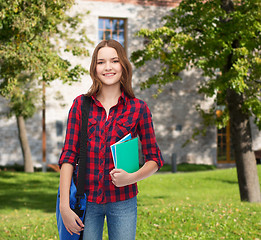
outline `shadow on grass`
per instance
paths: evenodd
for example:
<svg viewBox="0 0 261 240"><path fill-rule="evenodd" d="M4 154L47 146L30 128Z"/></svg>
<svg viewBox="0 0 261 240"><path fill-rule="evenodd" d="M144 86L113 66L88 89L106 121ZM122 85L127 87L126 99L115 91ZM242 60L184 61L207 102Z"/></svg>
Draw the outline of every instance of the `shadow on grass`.
<svg viewBox="0 0 261 240"><path fill-rule="evenodd" d="M40 210L46 212L55 212L56 198L59 181L59 174L41 173L34 173L30 174L22 173L4 172L0 172L0 210L7 209L31 209Z"/></svg>
<svg viewBox="0 0 261 240"><path fill-rule="evenodd" d="M213 178L207 177L209 178L204 178L205 180L210 181L220 182L224 183L233 184L238 184L238 181L230 180L223 179L219 178Z"/></svg>

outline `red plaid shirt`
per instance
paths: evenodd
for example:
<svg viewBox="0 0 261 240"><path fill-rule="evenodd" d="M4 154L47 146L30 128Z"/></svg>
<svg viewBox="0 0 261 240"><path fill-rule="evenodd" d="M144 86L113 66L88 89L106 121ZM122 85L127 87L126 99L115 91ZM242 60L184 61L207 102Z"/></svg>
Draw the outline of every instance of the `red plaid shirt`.
<svg viewBox="0 0 261 240"><path fill-rule="evenodd" d="M142 146L142 150L145 161L153 160L157 163L159 168L163 166L163 159L160 151L157 145L150 111L146 103L136 98L129 98L123 92L118 101L118 104L111 108L108 118L106 120L106 111L98 100L93 95L91 103L88 126L87 158L85 190L87 195L88 202L95 202L99 204L130 199L138 194L137 183L123 187L116 187L111 181L109 173L114 167L110 146L129 133L134 137L139 136ZM69 163L75 166L79 153L79 132L81 128L81 107L83 99L83 94L75 99L69 113L68 119L66 136L64 145L59 162L60 166L64 163Z"/></svg>

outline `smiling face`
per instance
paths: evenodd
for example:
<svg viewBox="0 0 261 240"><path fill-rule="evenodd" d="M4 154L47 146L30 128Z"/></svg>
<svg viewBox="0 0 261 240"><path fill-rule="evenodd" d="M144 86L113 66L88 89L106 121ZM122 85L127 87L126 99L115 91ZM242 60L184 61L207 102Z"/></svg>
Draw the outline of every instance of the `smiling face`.
<svg viewBox="0 0 261 240"><path fill-rule="evenodd" d="M122 76L122 66L121 66L117 52L114 48L108 47L106 46L101 48L98 52L97 58L96 73L98 78L99 78L103 85L110 86L120 86L120 80Z"/></svg>
<svg viewBox="0 0 261 240"><path fill-rule="evenodd" d="M129 97L134 98L135 96L132 87L132 67L126 55L126 53L122 45L118 42L112 39L108 40L104 40L99 43L94 50L90 67L90 75L93 83L87 94L88 96L99 95L100 92L105 85L104 84L109 82L107 78L101 74L102 68L103 63L99 62L98 64L98 60L102 61L106 60L104 56L102 56L107 50L111 51L109 58L116 57L114 63L117 67L117 73L121 72L120 82L119 84L121 89L120 90L125 92ZM120 74L113 75L118 78ZM98 67L97 65L102 65ZM99 76L97 75L99 71ZM117 60L119 61L117 64ZM99 57L98 55L99 52Z"/></svg>

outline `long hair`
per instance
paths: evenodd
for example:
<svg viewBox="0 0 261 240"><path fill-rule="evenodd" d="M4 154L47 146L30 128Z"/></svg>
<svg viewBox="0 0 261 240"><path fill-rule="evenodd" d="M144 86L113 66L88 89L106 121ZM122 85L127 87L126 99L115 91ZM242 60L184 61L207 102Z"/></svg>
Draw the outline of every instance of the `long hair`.
<svg viewBox="0 0 261 240"><path fill-rule="evenodd" d="M91 87L86 95L90 97L91 96L95 94L97 94L98 95L101 90L102 86L102 82L101 81L97 76L96 70L97 62L98 51L102 48L105 47L110 47L115 49L117 53L119 60L120 63L122 67L122 75L120 81L121 85L121 89L125 92L125 94L132 98L136 97L135 96L132 87L132 67L126 55L126 53L122 45L118 42L114 40L110 39L111 40L104 40L99 43L96 47L93 53L90 68L90 75L92 79L93 83Z"/></svg>

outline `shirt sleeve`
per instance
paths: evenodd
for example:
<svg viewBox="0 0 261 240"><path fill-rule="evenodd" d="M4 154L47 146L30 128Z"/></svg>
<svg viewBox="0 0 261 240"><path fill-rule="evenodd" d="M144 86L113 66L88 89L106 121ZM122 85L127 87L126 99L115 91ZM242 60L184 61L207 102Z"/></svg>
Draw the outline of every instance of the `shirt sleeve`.
<svg viewBox="0 0 261 240"><path fill-rule="evenodd" d="M141 141L142 147L142 151L144 156L145 162L149 161L151 160L156 162L158 166L158 169L162 167L164 163L161 152L157 144L154 130L153 126L152 117L151 113L146 103L144 103L143 111L142 111L140 120L137 128L137 132Z"/></svg>
<svg viewBox="0 0 261 240"><path fill-rule="evenodd" d="M69 112L67 123L67 126L65 140L61 155L60 154L59 164L60 168L63 163L69 163L73 165L74 166L76 165L76 161L79 155L79 149L80 143L79 145L80 124L80 118L81 120L80 112L81 106L80 108L79 98L76 98L73 103Z"/></svg>

